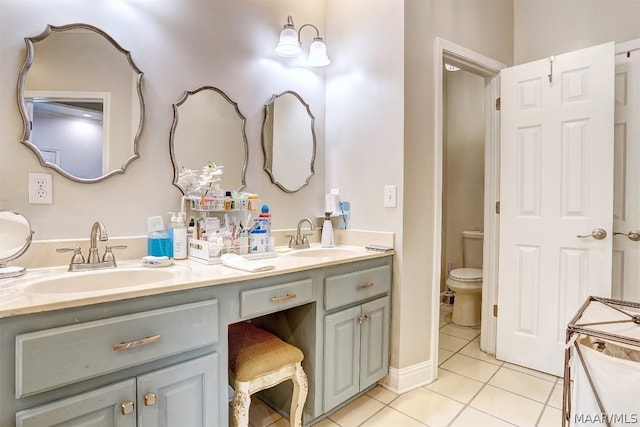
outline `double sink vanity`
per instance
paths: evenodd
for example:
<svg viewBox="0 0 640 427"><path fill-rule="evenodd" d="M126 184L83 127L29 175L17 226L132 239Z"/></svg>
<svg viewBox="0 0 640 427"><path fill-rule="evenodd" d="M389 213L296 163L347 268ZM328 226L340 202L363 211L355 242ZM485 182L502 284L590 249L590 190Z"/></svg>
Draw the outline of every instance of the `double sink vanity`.
<svg viewBox="0 0 640 427"><path fill-rule="evenodd" d="M141 267L140 261L121 261L115 269L69 272L63 267L29 270L25 276L0 281L0 426L88 425L141 426L177 425L186 426L228 426L229 407L227 326L246 319L272 332L304 351L303 367L309 380L309 391L304 410L304 424L309 424L372 386L388 373L392 252L373 252L357 245L309 249L293 250L264 261L276 267L272 270L254 273L187 260L162 268ZM291 394L290 381L260 393L261 398L282 413L287 413Z"/></svg>

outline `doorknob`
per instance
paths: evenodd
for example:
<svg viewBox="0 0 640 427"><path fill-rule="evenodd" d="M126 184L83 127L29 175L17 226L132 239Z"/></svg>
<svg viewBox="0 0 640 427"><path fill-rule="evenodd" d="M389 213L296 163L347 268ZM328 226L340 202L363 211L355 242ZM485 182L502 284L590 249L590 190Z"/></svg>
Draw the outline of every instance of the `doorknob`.
<svg viewBox="0 0 640 427"><path fill-rule="evenodd" d="M630 240L635 241L640 241L640 230L632 230L628 233L614 232L614 235L622 235L627 236Z"/></svg>
<svg viewBox="0 0 640 427"><path fill-rule="evenodd" d="M588 235L579 235L576 237L581 238L585 238L592 237L597 240L602 240L606 238L607 234L606 230L605 230L601 228L596 228Z"/></svg>

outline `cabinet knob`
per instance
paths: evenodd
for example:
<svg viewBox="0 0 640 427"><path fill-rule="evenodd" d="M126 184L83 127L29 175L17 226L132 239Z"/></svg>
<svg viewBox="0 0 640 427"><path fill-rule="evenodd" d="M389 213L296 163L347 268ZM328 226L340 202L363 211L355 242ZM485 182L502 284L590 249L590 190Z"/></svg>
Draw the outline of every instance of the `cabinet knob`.
<svg viewBox="0 0 640 427"><path fill-rule="evenodd" d="M155 405L156 401L156 394L151 392L144 395L144 405L147 406L151 406Z"/></svg>
<svg viewBox="0 0 640 427"><path fill-rule="evenodd" d="M134 403L133 401L126 401L121 403L121 411L122 415L127 415L133 412L135 408Z"/></svg>

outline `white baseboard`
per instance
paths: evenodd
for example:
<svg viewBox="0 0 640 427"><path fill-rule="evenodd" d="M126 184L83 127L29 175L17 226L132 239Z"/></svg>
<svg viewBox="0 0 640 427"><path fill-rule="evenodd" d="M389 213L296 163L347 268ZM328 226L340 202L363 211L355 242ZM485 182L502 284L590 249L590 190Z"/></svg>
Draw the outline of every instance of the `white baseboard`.
<svg viewBox="0 0 640 427"><path fill-rule="evenodd" d="M399 369L392 367L389 368L389 374L380 381L380 385L397 394L402 394L430 383L435 379L432 376L432 361L427 361L404 368Z"/></svg>

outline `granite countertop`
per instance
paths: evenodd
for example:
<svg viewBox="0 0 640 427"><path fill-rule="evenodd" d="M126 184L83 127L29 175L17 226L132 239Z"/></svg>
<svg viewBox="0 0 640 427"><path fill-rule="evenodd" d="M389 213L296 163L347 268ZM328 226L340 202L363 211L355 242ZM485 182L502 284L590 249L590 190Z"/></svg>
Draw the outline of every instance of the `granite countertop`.
<svg viewBox="0 0 640 427"><path fill-rule="evenodd" d="M167 277L160 273L161 280L149 284L103 289L91 289L90 277L93 272L67 272L68 266L29 269L25 275L17 278L0 280L0 318L24 314L34 313L158 294L218 285L296 272L357 261L387 256L395 252L383 252L370 251L361 246L339 245L340 250L331 256L297 256L295 251L279 250L276 257L257 260L275 267L271 270L259 272L249 272L228 267L221 264L209 265L192 260L175 261L171 266L159 268L142 267L141 260L133 260L119 261L117 269L99 270L103 272L117 272L119 280L126 281L127 274L135 275L141 269L168 272ZM30 292L29 287L43 278L69 278L80 280L75 277L87 276L86 291L82 282L80 292L56 292L54 288ZM320 247L316 244L312 244L312 250Z"/></svg>

